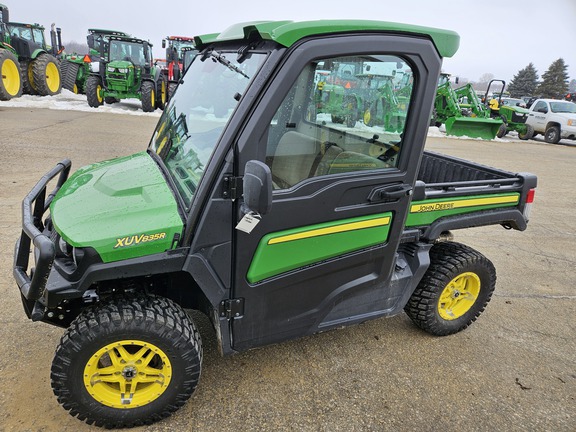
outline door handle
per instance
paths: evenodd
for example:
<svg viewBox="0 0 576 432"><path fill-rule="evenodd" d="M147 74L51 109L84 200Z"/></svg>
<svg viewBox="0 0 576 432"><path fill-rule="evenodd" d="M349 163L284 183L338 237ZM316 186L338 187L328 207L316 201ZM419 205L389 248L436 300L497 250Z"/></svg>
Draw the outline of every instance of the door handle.
<svg viewBox="0 0 576 432"><path fill-rule="evenodd" d="M413 190L411 185L405 184L394 184L378 188L372 190L368 197L368 201L372 203L377 202L381 202L396 201L406 196L412 195Z"/></svg>

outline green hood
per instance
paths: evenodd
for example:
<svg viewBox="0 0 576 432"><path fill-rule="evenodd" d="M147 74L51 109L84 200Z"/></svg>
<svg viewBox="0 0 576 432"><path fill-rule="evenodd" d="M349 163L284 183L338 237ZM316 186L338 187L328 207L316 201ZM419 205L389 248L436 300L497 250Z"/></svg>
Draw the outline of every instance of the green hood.
<svg viewBox="0 0 576 432"><path fill-rule="evenodd" d="M55 197L50 207L53 222L59 234L71 245L77 247L92 247L98 252L105 263L162 252L172 247L175 234L182 234L183 223L178 211L177 203L159 168L149 155L143 152L130 156L94 164L82 168L75 172L61 188Z"/></svg>

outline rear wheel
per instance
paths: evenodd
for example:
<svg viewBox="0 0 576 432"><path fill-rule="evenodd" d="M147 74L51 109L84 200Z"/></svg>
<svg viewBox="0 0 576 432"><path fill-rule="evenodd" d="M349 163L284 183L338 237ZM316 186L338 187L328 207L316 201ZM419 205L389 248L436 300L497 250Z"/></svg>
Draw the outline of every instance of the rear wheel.
<svg viewBox="0 0 576 432"><path fill-rule="evenodd" d="M100 77L92 75L87 78L86 85L86 94L88 103L90 107L96 108L100 106L104 103L104 98L102 95L102 83Z"/></svg>
<svg viewBox="0 0 576 432"><path fill-rule="evenodd" d="M549 143L555 144L559 142L560 140L560 128L557 126L549 126L546 130L544 136L546 142Z"/></svg>
<svg viewBox="0 0 576 432"><path fill-rule="evenodd" d="M527 140L532 138L534 135L534 130L532 126L527 124L525 126L526 128L524 133L520 132L518 134L519 139L523 140Z"/></svg>
<svg viewBox="0 0 576 432"><path fill-rule="evenodd" d="M483 255L471 248L462 244L451 242L434 245L430 252L431 263L427 271L405 307L405 312L418 327L434 335L441 336L452 334L467 328L484 310L492 295L495 288L496 274L493 264Z"/></svg>
<svg viewBox="0 0 576 432"><path fill-rule="evenodd" d="M37 93L34 88L33 83L33 73L32 66L29 60L20 60L20 66L22 83L23 93L31 95L36 95Z"/></svg>
<svg viewBox="0 0 576 432"><path fill-rule="evenodd" d="M346 99L344 103L345 117L345 122L347 127L352 128L354 127L359 116L358 113L358 105L357 100L353 97L351 97Z"/></svg>
<svg viewBox="0 0 576 432"><path fill-rule="evenodd" d="M40 96L51 96L60 93L62 85L62 82L60 70L57 59L53 56L48 54L40 54L32 63L32 70L34 79L33 86Z"/></svg>
<svg viewBox="0 0 576 432"><path fill-rule="evenodd" d="M146 81L142 83L141 90L141 96L142 108L144 112L153 112L156 107L156 96L154 87L154 83L150 81Z"/></svg>
<svg viewBox="0 0 576 432"><path fill-rule="evenodd" d="M15 97L21 96L22 92L22 81L20 73L20 65L15 55L11 52L4 49L0 49L0 99L5 101Z"/></svg>
<svg viewBox="0 0 576 432"><path fill-rule="evenodd" d="M51 370L52 388L60 404L73 415L88 423L108 428L129 427L152 423L168 416L182 406L189 398L197 386L201 372L202 350L200 336L194 324L184 310L170 300L161 297L143 296L117 298L86 310L77 317L62 338L56 351Z"/></svg>
<svg viewBox="0 0 576 432"><path fill-rule="evenodd" d="M167 100L169 100L172 98L174 91L175 91L178 84L175 82L170 82L168 85Z"/></svg>

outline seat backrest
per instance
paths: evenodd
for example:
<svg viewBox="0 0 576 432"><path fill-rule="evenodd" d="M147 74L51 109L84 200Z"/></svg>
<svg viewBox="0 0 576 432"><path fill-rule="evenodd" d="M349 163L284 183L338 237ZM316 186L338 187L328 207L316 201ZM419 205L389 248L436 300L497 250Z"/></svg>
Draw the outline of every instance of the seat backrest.
<svg viewBox="0 0 576 432"><path fill-rule="evenodd" d="M315 138L293 131L289 131L281 137L275 152L271 167L272 174L276 182L278 182L280 187L290 187L301 181L314 175L313 170L314 163L320 151L320 144Z"/></svg>

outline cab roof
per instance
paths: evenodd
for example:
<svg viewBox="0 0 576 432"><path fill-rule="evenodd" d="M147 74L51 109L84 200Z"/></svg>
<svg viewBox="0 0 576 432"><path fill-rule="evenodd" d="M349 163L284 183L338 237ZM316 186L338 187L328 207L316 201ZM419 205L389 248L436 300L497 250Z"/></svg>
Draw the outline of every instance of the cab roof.
<svg viewBox="0 0 576 432"><path fill-rule="evenodd" d="M195 37L196 45L201 49L211 43L236 40L252 40L257 39L272 40L286 47L290 46L299 40L309 36L316 35L346 33L380 32L410 34L427 37L431 39L442 57L452 57L459 48L459 35L453 31L413 25L389 22L366 20L318 20L301 22L287 21L264 21L241 23L233 25L221 33L210 34Z"/></svg>

